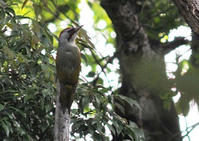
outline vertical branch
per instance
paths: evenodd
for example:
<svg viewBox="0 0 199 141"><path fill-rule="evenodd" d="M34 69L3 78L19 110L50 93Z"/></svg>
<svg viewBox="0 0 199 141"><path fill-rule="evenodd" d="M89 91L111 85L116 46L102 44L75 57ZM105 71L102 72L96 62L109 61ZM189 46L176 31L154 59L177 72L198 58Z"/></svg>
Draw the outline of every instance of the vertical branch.
<svg viewBox="0 0 199 141"><path fill-rule="evenodd" d="M56 105L55 119L54 134L54 141L69 141L69 135L70 119L70 115L68 110L66 109L64 113L63 114L63 109L59 100L60 94L60 84L58 79L57 82L57 88Z"/></svg>
<svg viewBox="0 0 199 141"><path fill-rule="evenodd" d="M199 6L199 1L197 0L173 0L174 3L177 7L180 13L183 17L189 26L192 28L193 32L197 34L198 36L199 34L199 8L198 4Z"/></svg>
<svg viewBox="0 0 199 141"><path fill-rule="evenodd" d="M149 41L148 36L144 29L142 21L141 22L139 18L140 10L139 11L140 6L138 5L136 0L101 0L101 6L105 9L113 24L113 26L117 35L116 38L116 46L120 68L120 72L122 85L120 89L119 88L119 93L134 99L137 100L142 109L143 110L139 110L132 106L125 104L124 106L125 110L125 114L121 114L120 110L115 109L117 113L125 118L129 121L135 122L140 127L144 130L146 140L160 141L166 141L170 140L171 136L177 134L171 141L182 141L181 136L176 133L180 132L177 114L175 110L174 103L170 100L171 108L169 109L164 108L164 102L161 98L161 94L169 93L170 89L170 83L167 78L165 71L165 64L164 59L162 55L156 52L154 52ZM126 138L123 133L118 135L113 136L113 141L119 141Z"/></svg>

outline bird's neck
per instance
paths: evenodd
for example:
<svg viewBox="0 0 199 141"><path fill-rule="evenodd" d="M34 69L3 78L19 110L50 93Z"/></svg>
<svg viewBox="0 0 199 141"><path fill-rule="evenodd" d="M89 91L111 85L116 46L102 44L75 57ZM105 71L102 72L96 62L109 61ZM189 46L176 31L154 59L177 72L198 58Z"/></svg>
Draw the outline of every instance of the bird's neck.
<svg viewBox="0 0 199 141"><path fill-rule="evenodd" d="M72 47L72 46L76 47L76 45L74 40L72 41L64 40L60 40L59 42L59 46L68 46Z"/></svg>

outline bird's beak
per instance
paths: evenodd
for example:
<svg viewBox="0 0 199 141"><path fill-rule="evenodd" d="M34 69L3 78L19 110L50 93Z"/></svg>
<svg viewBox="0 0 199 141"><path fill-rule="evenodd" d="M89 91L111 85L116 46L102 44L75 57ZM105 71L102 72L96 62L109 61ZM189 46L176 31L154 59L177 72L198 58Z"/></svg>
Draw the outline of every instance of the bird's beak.
<svg viewBox="0 0 199 141"><path fill-rule="evenodd" d="M74 41L73 40L75 39L78 32L82 27L83 25L80 26L71 28L68 32L69 32L69 36L68 40Z"/></svg>
<svg viewBox="0 0 199 141"><path fill-rule="evenodd" d="M78 32L82 27L84 25L80 25L82 26L75 27L70 30L69 31L70 36L73 37L71 36L76 36Z"/></svg>
<svg viewBox="0 0 199 141"><path fill-rule="evenodd" d="M82 25L80 26L79 26L75 28L75 32L77 32L84 26Z"/></svg>

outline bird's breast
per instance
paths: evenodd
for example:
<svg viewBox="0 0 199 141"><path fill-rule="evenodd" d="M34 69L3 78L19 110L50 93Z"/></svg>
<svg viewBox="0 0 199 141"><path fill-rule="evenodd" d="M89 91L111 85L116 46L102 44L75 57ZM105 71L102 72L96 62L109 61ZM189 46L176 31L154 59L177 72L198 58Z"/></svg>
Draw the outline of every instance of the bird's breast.
<svg viewBox="0 0 199 141"><path fill-rule="evenodd" d="M79 74L81 67L81 59L80 52L78 47L70 46L66 46L68 47L60 48L58 49L56 63L57 76L60 81L67 84L76 84L78 80Z"/></svg>

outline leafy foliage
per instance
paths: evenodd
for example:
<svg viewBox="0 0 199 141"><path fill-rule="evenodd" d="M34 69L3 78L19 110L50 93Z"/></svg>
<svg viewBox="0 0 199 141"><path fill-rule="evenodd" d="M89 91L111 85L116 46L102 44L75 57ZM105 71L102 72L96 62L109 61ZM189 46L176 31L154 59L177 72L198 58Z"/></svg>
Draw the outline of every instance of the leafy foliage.
<svg viewBox="0 0 199 141"><path fill-rule="evenodd" d="M52 129L54 121L54 108L53 106L55 89L54 84L54 70L53 59L51 55L52 47L52 37L46 27L32 19L28 18L31 24L22 24L21 21L23 17L16 15L14 11L9 7L1 7L1 29L0 38L0 57L1 61L0 68L1 68L0 75L1 80L0 83L0 99L1 97L0 106L0 117L2 117L0 121L0 138L6 140L35 140L42 139L47 137L52 138Z"/></svg>
<svg viewBox="0 0 199 141"><path fill-rule="evenodd" d="M95 87L92 86L85 83L84 83L79 87L78 92L76 96L76 101L75 101L78 106L77 108L72 110L73 116L72 122L74 123L72 127L72 135L75 136L75 133L79 133L79 137L81 138L86 136L86 135L90 134L94 140L110 140L107 133L108 129L110 130L113 135L119 134L123 132L123 133L127 133L128 136L132 139L141 140L137 138L144 138L143 133L137 126L133 123L129 125L125 118L120 117L117 113L115 113L113 109L115 105L113 105L115 99L125 102L130 105L139 107L139 106L136 101L135 101L124 96L118 95L115 91L111 94L107 94L110 90L110 88L104 88L103 86L99 85Z"/></svg>
<svg viewBox="0 0 199 141"><path fill-rule="evenodd" d="M151 39L159 40L169 33L170 30L179 26L180 25L181 25L184 23L182 19L180 17L178 12L176 12L177 10L174 4L170 1L170 2L163 0L153 0L151 1L140 1L139 0L138 5L140 5L141 14L140 17L141 20L144 25L145 29L147 32L148 37Z"/></svg>

